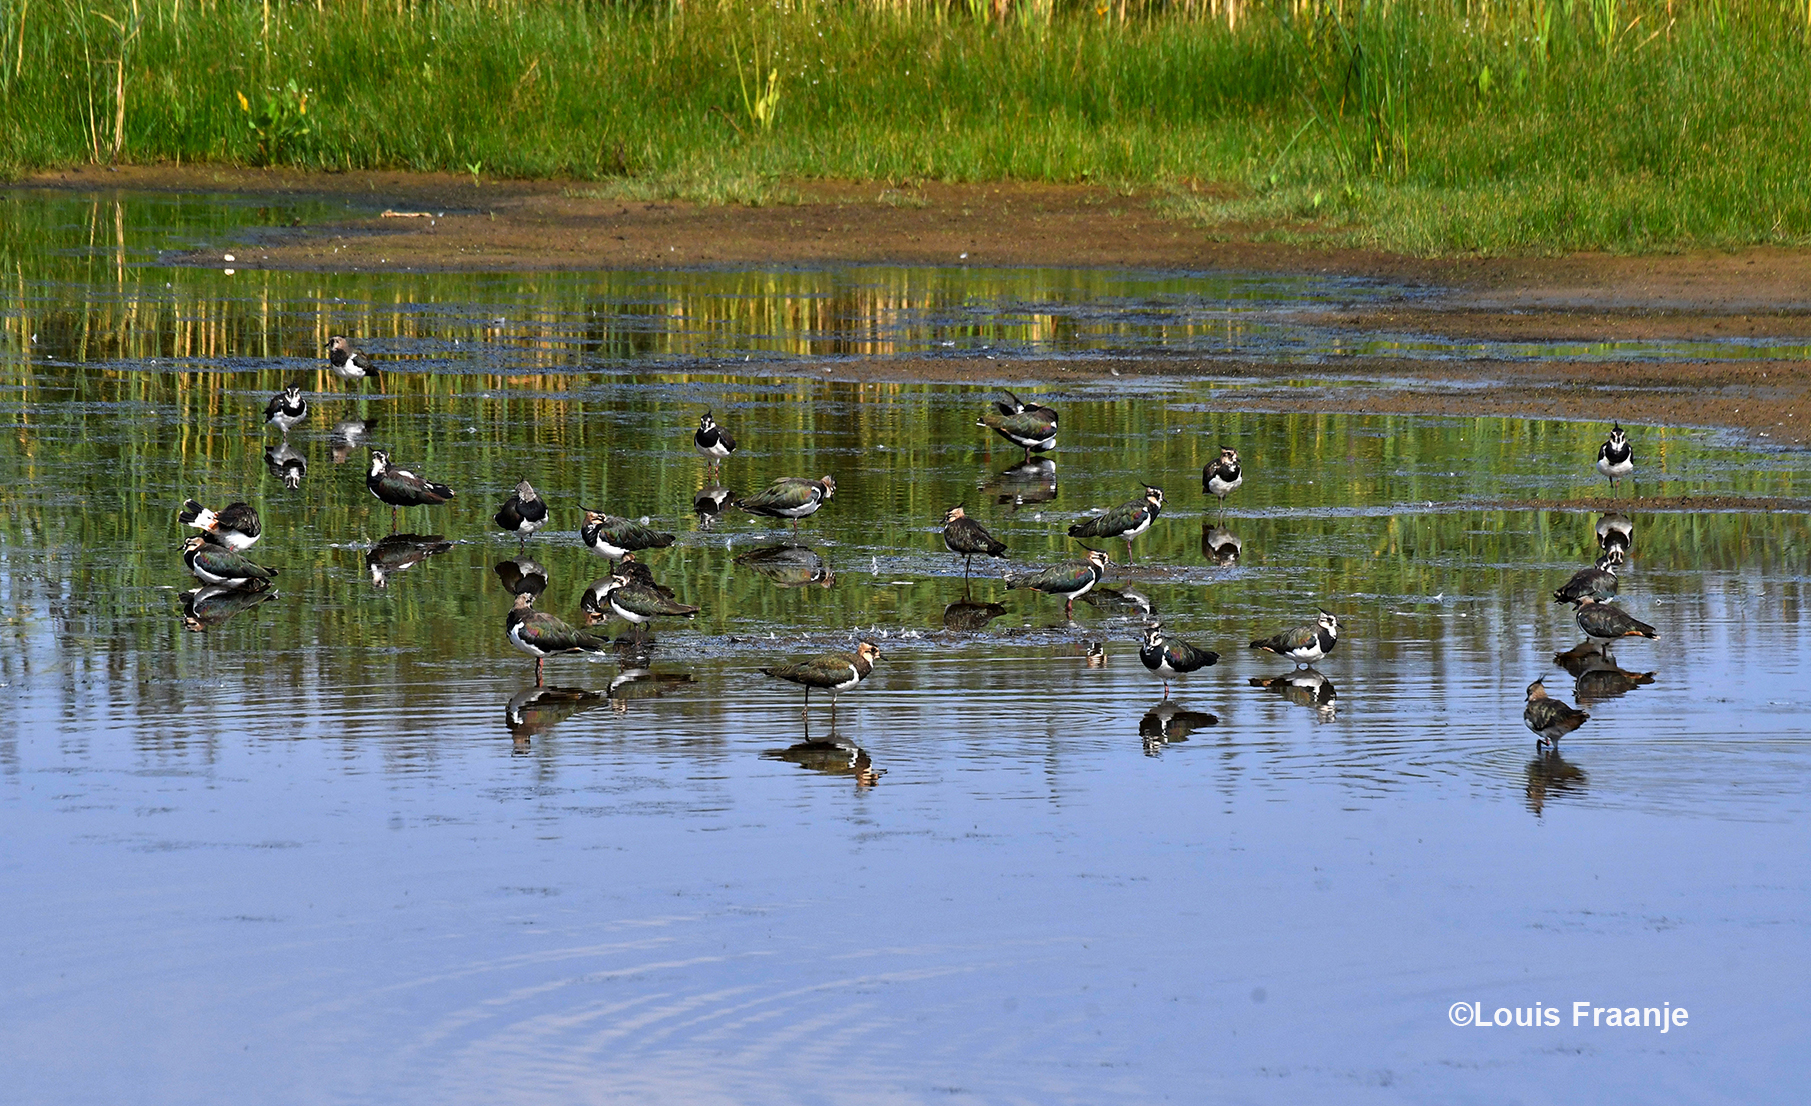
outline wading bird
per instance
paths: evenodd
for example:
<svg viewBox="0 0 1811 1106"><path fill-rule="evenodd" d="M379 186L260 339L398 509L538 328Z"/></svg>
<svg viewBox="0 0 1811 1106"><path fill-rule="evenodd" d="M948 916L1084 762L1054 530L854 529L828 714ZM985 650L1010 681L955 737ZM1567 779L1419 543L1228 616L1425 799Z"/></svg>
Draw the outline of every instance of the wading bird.
<svg viewBox="0 0 1811 1106"><path fill-rule="evenodd" d="M832 695L832 713L835 709L836 697L843 691L853 689L870 674L881 653L870 641L860 641L854 653L828 653L800 662L761 668L764 674L798 684L805 688L805 712L809 711L809 693L814 688L831 691Z"/></svg>
<svg viewBox="0 0 1811 1106"><path fill-rule="evenodd" d="M1316 624L1293 627L1270 637L1253 640L1248 648L1265 650L1294 659L1301 666L1312 665L1333 651L1338 641L1338 620L1336 616L1321 609Z"/></svg>
<svg viewBox="0 0 1811 1106"><path fill-rule="evenodd" d="M977 425L992 429L1002 437L1025 450L1025 461L1030 463L1032 452L1045 452L1054 446L1058 422L1057 412L1052 408L1036 404L1026 404L1010 391L1002 390L1003 399L994 401L992 410L988 411L978 420Z"/></svg>
<svg viewBox="0 0 1811 1106"><path fill-rule="evenodd" d="M456 494L447 485L427 480L410 471L393 465L387 452L373 448L371 452L371 463L367 478L367 487L375 497L392 508L392 532L396 530L398 508L405 507L444 504Z"/></svg>
<svg viewBox="0 0 1811 1106"><path fill-rule="evenodd" d="M1025 588L1065 598L1065 617L1073 618L1073 602L1087 593L1103 578L1105 569L1111 564L1110 557L1103 551L1089 548L1085 559L1048 567L1040 571L1005 575L1005 584L1008 589Z"/></svg>

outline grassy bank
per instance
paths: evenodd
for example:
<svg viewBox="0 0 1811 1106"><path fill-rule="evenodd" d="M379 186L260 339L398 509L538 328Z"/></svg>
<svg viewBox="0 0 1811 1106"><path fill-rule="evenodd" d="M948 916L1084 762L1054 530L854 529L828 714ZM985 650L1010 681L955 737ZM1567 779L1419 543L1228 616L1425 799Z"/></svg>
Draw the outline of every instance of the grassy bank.
<svg viewBox="0 0 1811 1106"><path fill-rule="evenodd" d="M1157 191L1177 213L1250 232L1429 253L1607 248L1625 250L1804 242L1811 234L1810 0L1485 0L1400 3L1196 0L1184 5L1006 3L952 3L580 4L518 0L309 4L206 0L0 0L0 173L86 161L275 163L306 168L408 168L492 176L573 177L613 194L772 202L791 179L1091 181Z"/></svg>

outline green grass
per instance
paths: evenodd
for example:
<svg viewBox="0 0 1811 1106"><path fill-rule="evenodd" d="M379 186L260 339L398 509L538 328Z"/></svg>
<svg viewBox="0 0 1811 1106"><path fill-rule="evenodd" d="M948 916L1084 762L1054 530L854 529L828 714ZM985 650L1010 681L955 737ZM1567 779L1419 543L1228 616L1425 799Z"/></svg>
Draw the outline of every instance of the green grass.
<svg viewBox="0 0 1811 1106"><path fill-rule="evenodd" d="M1426 253L1673 249L1804 242L1811 234L1809 0L1673 1L1592 0L1244 1L1230 26L1222 4L1108 6L1016 4L1002 23L974 16L986 3L590 4L526 0L305 4L165 0L0 0L0 174L85 161L275 163L313 169L398 168L487 176L576 178L608 193L738 203L785 202L799 181L1089 181L1152 193L1173 213L1241 234Z"/></svg>

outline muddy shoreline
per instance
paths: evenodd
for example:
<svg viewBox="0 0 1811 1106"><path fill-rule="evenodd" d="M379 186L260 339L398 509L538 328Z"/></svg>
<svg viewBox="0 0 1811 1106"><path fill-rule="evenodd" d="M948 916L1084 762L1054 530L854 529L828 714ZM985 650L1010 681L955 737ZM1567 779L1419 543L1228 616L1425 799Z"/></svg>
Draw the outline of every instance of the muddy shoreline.
<svg viewBox="0 0 1811 1106"><path fill-rule="evenodd" d="M236 247L238 269L453 271L529 271L846 263L1087 267L1333 274L1391 282L1415 293L1391 305L1326 310L1315 322L1360 332L1422 333L1485 341L1748 340L1764 347L1811 344L1811 252L1774 249L1641 256L1580 255L1546 258L1418 258L1364 251L1305 248L1261 240L1267 228L1198 226L1166 216L1156 198L1095 187L1004 183L971 185L802 182L786 190L787 202L755 208L611 198L596 184L552 181L515 182L399 173L304 174L291 171L155 166L72 169L39 174L13 186L78 191L225 193L271 202L338 201L347 214L324 222L262 230ZM1363 359L1309 367L1161 359L1103 362L988 362L987 374L1005 379L1106 376L1115 373L1199 374L1278 382L1278 387L1227 389L1229 407L1439 415L1504 415L1734 428L1778 446L1811 443L1811 363L1762 351L1743 362L1423 362ZM829 366L837 379L974 379L973 364L902 359ZM1340 388L1284 387L1303 377L1348 382ZM174 264L219 265L210 252L169 257Z"/></svg>

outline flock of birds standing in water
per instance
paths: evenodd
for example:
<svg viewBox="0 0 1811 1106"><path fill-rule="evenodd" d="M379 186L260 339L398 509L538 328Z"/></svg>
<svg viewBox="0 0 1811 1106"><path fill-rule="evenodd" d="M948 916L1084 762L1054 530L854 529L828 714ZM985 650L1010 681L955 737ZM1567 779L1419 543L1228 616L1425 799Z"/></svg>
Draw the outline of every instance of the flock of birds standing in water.
<svg viewBox="0 0 1811 1106"><path fill-rule="evenodd" d="M678 536L630 519L585 508L580 541L611 564L611 574L588 588L581 601L586 625L576 626L534 605L546 586L546 572L525 557L498 565L497 572L515 598L502 627L508 642L535 659L536 687L511 701L512 720L539 703L600 698L596 693L545 687L544 662L550 656L608 653L613 643L593 629L613 616L630 624L636 641L655 619L691 618L701 608L681 602L635 555L672 546ZM270 588L279 572L246 556L263 531L255 508L239 500L215 512L190 499L178 521L201 532L183 542L183 562L203 586L182 595L185 623L197 631L274 596ZM1578 687L1651 683L1652 674L1625 672L1615 662L1613 646L1627 637L1657 638L1657 630L1614 603L1633 538L1632 520L1613 510L1596 527L1602 555L1553 591L1554 602L1571 604L1585 641L1555 659L1579 680ZM452 547L444 538L396 533L400 510L445 504L456 497L453 488L397 465L388 451L368 446L363 423L336 426L335 461L362 446L369 447L368 491L391 510L391 533L366 556L374 585L384 587L388 576ZM1340 621L1334 613L1321 609L1315 620L1249 641L1249 646L1295 660L1294 672L1250 681L1332 714L1333 686L1313 668L1339 645ZM1218 719L1174 706L1169 683L1216 664L1219 653L1168 635L1159 621L1150 620L1144 630L1139 659L1163 683L1164 702L1140 723L1145 739L1175 740ZM706 528L725 507L789 522L793 531L834 497L837 481L827 475L817 478L779 476L760 492L738 497L714 482L699 491L693 506ZM860 640L853 649L762 667L762 673L803 687L807 717L813 688L835 696L856 687L872 673L882 654L872 641ZM1059 419L1057 411L1004 390L976 422L1024 450L1025 468L1035 468L1034 456L1055 448ZM1003 572L1006 589L1024 589L1063 599L1065 616L1102 581L1113 562L1108 551L1083 543L1081 557L1037 570ZM1164 510L1164 490L1146 485L1141 496L1068 527L1074 539L1123 539L1130 564L1134 540L1149 530ZM267 464L291 489L298 486L307 464L288 444L288 433L310 413L301 386L292 384L269 400L264 418L284 436L265 452ZM1547 693L1542 677L1527 687L1524 721L1547 753L1591 716ZM966 582L975 557L1004 558L1008 547L958 505L944 515L943 544L963 559ZM495 525L526 544L551 518L549 506L525 477L495 512ZM1215 497L1223 520L1226 500L1245 480L1238 450L1225 446L1202 473L1203 493ZM381 384L376 364L342 336L333 336L328 347L329 370L343 382ZM738 445L707 409L691 439L713 477ZM1632 445L1618 423L1598 451L1597 467L1612 489L1635 472ZM1237 559L1238 539L1222 528L1203 542L1222 561ZM811 552L798 545L782 545L743 556L781 559ZM1129 589L1114 597L1144 615L1153 613L1148 601ZM645 669L635 669L617 681L653 678Z"/></svg>

